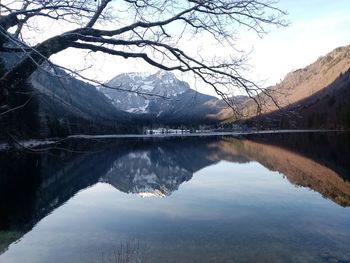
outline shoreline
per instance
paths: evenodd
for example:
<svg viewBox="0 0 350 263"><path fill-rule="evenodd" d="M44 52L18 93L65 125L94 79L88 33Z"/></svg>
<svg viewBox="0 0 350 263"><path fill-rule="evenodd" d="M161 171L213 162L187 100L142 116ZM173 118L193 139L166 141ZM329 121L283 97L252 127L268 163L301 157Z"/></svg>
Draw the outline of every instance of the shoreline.
<svg viewBox="0 0 350 263"><path fill-rule="evenodd" d="M74 139L112 139L135 138L164 138L187 137L204 137L227 136L241 136L248 135L271 134L296 133L315 133L350 132L350 130L321 130L317 129L309 130L300 129L296 130L275 130L253 131L220 132L184 133L175 133L153 134L107 134L95 135L83 134L71 135L66 137L60 138L34 139L31 139L19 141L14 141L10 143L6 142L0 142L0 152L8 150L13 149L13 145L18 146L14 148L32 149L39 146L43 146L56 144L67 140Z"/></svg>
<svg viewBox="0 0 350 263"><path fill-rule="evenodd" d="M156 138L179 137L200 137L223 136L236 136L243 135L266 134L290 133L312 133L335 132L350 132L350 130L303 130L297 129L299 130L275 130L255 131L251 131L229 132L219 132L197 133L175 133L153 134L122 134L100 135L71 135L65 138L82 139L90 139L90 138L94 139L123 138Z"/></svg>

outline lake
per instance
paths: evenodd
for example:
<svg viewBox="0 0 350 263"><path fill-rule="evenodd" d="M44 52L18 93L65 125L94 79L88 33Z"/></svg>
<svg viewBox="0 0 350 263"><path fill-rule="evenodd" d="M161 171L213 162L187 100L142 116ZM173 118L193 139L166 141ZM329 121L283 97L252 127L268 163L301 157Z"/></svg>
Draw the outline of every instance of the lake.
<svg viewBox="0 0 350 263"><path fill-rule="evenodd" d="M350 262L350 134L338 132L325 133L292 133L237 136L119 139L71 139L49 150L33 152L0 152L0 262L10 263L71 262L129 263L236 262Z"/></svg>

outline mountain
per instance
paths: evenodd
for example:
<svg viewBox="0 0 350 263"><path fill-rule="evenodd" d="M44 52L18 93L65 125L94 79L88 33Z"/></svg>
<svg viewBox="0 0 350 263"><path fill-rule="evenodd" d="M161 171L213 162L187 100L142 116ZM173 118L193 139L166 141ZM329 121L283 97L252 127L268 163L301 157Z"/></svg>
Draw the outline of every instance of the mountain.
<svg viewBox="0 0 350 263"><path fill-rule="evenodd" d="M230 102L231 103L237 107L239 110L247 101L248 103L249 98L250 97L242 95L238 95L229 98ZM228 105L226 103L225 106L221 111L220 109L219 113L215 116L212 117L220 120L224 120L232 117L234 113L232 109L226 106Z"/></svg>
<svg viewBox="0 0 350 263"><path fill-rule="evenodd" d="M276 85L266 89L276 101L279 107L278 108L271 99L260 93L261 99L267 102L262 112L264 115L259 120L263 122L271 118L281 120L282 116L290 121L294 123L295 128L308 126L304 121L300 125L300 119L308 119L309 127L318 128L319 125L323 126L334 127L334 124L328 125L323 125L322 120L318 120L313 124L311 118L321 118L325 119L324 123L328 122L336 115L336 111L344 112L337 120L340 126L344 126L344 114L349 111L345 101L349 99L349 83L347 79L348 71L350 68L350 45L337 48L326 55L321 57L311 64L304 68L296 70L287 74L283 81ZM251 99L242 104L242 114L248 118L255 117L257 106ZM221 120L233 117L233 116L223 110L217 115ZM321 110L324 114L312 117L311 111L316 112ZM285 124L284 127L294 127L291 122L289 125Z"/></svg>
<svg viewBox="0 0 350 263"><path fill-rule="evenodd" d="M287 74L283 81L275 86L268 88L276 99L279 106L284 107L308 97L323 89L333 83L339 76L347 71L350 67L350 45L348 46L337 48L326 55L321 57L311 64L301 69L296 70ZM268 107L264 112L268 112L278 109L270 100Z"/></svg>
<svg viewBox="0 0 350 263"><path fill-rule="evenodd" d="M140 94L148 94L172 98L177 96L189 89L190 89L189 85L185 82L178 80L173 73L160 71L155 74L139 73L132 73L120 74L107 83L106 85L114 88L124 90L122 91L111 89L101 89L117 108L124 111L135 113L147 113L154 112L149 104L155 100L146 95L140 96Z"/></svg>
<svg viewBox="0 0 350 263"><path fill-rule="evenodd" d="M9 108L15 108L20 106L18 109L7 114L0 119L1 126L6 128L0 131L0 137L6 138L7 134L10 134L21 137L29 137L33 138L42 137L47 137L64 136L77 133L117 133L136 132L135 120L131 114L118 110L111 104L109 99L94 86L77 79L60 69L46 64L33 73L28 82L21 86L18 90L9 100ZM5 70L13 66L20 58L17 54L5 53L0 53L0 58L3 70Z"/></svg>
<svg viewBox="0 0 350 263"><path fill-rule="evenodd" d="M163 123L175 123L182 124L196 122L210 121L209 115L218 113L224 106L218 98L200 93L190 88L189 84L176 78L172 72L159 71L155 74L139 73L126 73L117 76L107 83L106 85L113 88L101 88L101 90L111 101L117 109L136 114L142 115L146 118L150 118Z"/></svg>
<svg viewBox="0 0 350 263"><path fill-rule="evenodd" d="M111 133L142 133L143 126L164 125L196 125L215 122L211 117L224 107L225 103L214 97L202 94L192 89L187 83L176 78L174 74L162 71L152 74L129 73L117 76L107 84L116 89L109 89L96 87L73 77L59 68L47 64L40 67L31 77L28 83L24 84L10 99L7 108L1 107L1 112L14 108L19 108L7 114L0 119L1 125L7 128L0 131L0 138L6 140L9 134L22 138L60 137L80 133L96 134ZM0 53L0 70L7 70L18 62L21 58L21 54Z"/></svg>
<svg viewBox="0 0 350 263"><path fill-rule="evenodd" d="M108 130L116 132L121 132L125 131L132 125L133 117L132 115L116 109L112 105L107 97L94 86L72 77L63 71L56 69L56 74L62 76L58 78L53 75L43 72L37 71L31 77L30 82L35 90L38 94L40 123L42 131L46 129L52 129L47 133L53 134L58 127L68 130L68 134L80 132L98 132L98 130L108 132Z"/></svg>
<svg viewBox="0 0 350 263"><path fill-rule="evenodd" d="M291 104L279 110L264 114L259 118L252 118L247 122L251 124L258 122L260 126L263 128L304 129L350 129L350 106L349 102L350 98L350 69L339 76L333 83L309 97Z"/></svg>

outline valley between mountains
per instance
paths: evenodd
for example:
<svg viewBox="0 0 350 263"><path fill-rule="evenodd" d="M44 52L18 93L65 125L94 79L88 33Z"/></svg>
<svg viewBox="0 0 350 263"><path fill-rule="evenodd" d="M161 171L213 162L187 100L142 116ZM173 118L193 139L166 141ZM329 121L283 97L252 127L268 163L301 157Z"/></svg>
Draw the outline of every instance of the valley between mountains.
<svg viewBox="0 0 350 263"><path fill-rule="evenodd" d="M201 129L220 130L245 129L348 129L350 125L350 66L350 45L336 49L304 68L292 71L278 84L266 88L272 98L262 93L257 96L262 103L261 114L257 114L257 106L254 100L243 95L230 97L241 114L237 116L223 100L192 89L188 83L177 78L172 72L160 71L153 73L126 73L118 75L102 86L95 86L73 77L60 69L45 64L46 70L38 70L33 74L24 90L29 88L32 92L29 100L27 95L18 95L11 100L11 107L25 106L2 117L1 121L6 128L0 132L3 139L10 134L21 137L39 138L63 136L78 134L144 133L146 129L156 129L161 127L192 130ZM17 54L1 53L2 67L7 69L12 67L21 57Z"/></svg>

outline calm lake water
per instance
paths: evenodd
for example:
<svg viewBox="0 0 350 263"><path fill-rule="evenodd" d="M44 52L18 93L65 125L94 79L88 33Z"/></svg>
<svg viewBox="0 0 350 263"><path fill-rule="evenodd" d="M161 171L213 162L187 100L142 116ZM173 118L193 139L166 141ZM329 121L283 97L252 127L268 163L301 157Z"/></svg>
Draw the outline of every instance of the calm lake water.
<svg viewBox="0 0 350 263"><path fill-rule="evenodd" d="M0 153L0 262L8 263L73 262L164 263L201 262L350 262L350 135L345 133L299 133L246 136L241 138L225 137L210 137L147 139L72 140L60 146L70 151L56 149L40 153L26 153L6 152Z"/></svg>

